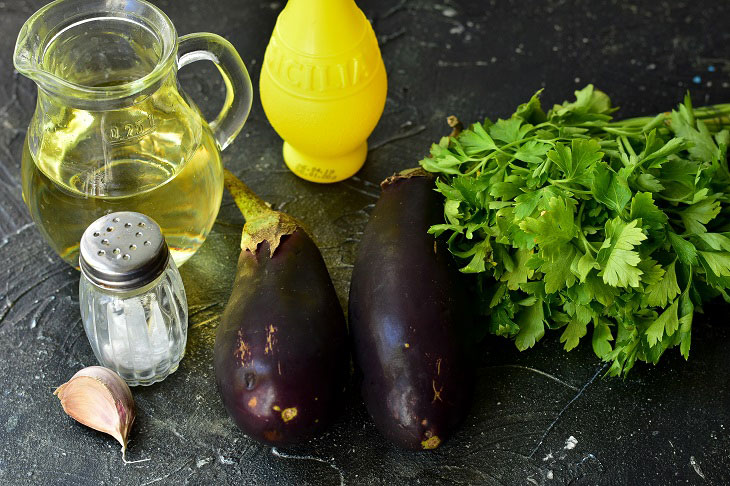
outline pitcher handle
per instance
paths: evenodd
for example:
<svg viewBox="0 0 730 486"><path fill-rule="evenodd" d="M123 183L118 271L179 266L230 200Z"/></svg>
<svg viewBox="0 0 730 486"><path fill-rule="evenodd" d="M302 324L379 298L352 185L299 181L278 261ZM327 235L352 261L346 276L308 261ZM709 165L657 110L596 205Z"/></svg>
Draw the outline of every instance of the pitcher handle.
<svg viewBox="0 0 730 486"><path fill-rule="evenodd" d="M226 98L222 108L216 118L209 124L220 149L223 150L232 142L242 129L251 109L253 93L251 81L247 70L240 56L232 44L221 36L210 33L192 33L179 38L178 55L178 67L181 68L193 62L201 60L209 60L215 64L222 76L226 87Z"/></svg>

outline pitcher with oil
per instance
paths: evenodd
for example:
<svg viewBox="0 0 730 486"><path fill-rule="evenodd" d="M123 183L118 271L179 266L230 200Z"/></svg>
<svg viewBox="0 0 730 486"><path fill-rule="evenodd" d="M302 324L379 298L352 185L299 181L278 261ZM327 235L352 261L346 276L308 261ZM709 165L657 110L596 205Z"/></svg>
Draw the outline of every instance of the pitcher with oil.
<svg viewBox="0 0 730 486"><path fill-rule="evenodd" d="M136 211L150 216L160 225L176 264L183 264L202 245L216 218L222 197L223 177L220 153L240 132L251 108L252 92L250 79L240 56L229 42L215 34L199 33L178 37L170 20L160 9L142 0L56 0L35 13L21 29L13 58L17 70L35 81L39 89L36 109L27 132L22 159L22 195L38 228L57 253L75 267L78 263L78 244L87 225L105 214L118 211ZM177 69L200 59L214 61L224 79L227 92L224 106L215 120L208 125L192 100L177 85Z"/></svg>

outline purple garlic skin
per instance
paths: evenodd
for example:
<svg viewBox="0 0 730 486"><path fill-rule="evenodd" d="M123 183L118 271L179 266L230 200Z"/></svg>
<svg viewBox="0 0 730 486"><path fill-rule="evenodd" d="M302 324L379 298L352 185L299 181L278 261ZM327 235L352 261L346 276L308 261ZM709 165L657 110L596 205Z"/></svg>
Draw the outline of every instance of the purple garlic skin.
<svg viewBox="0 0 730 486"><path fill-rule="evenodd" d="M106 433L112 436L121 444L123 456L126 451L128 435L135 418L135 405L129 386L116 372L100 366L91 366L78 371L70 380L57 388L54 393L60 400L65 413L80 423L98 431Z"/></svg>

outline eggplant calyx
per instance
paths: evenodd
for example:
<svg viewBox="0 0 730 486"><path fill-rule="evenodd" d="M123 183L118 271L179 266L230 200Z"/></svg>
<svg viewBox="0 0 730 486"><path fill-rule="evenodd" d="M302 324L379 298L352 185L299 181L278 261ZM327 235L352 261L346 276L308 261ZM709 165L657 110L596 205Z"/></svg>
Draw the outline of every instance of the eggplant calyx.
<svg viewBox="0 0 730 486"><path fill-rule="evenodd" d="M273 256L280 243L282 237L293 233L301 227L294 218L286 214L272 209L244 183L226 169L224 173L224 184L233 197L236 204L246 220L242 233L241 248L255 254L259 245L265 241L269 242L270 255Z"/></svg>
<svg viewBox="0 0 730 486"><path fill-rule="evenodd" d="M259 245L265 241L269 242L270 255L273 256L280 243L282 237L293 233L300 227L294 218L283 213L277 212L272 210L272 214L252 219L247 221L244 226L242 234L241 245L242 250L248 250L254 254Z"/></svg>
<svg viewBox="0 0 730 486"><path fill-rule="evenodd" d="M434 175L426 171L420 167L406 169L385 179L385 180L381 182L381 188L385 189L384 188L400 180L413 178L414 177L425 177L433 179Z"/></svg>

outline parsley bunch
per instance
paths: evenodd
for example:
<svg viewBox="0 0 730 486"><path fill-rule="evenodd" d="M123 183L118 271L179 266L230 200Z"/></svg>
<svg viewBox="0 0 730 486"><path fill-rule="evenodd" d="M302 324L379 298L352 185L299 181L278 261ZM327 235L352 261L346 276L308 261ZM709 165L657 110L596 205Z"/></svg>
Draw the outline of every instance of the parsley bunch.
<svg viewBox="0 0 730 486"><path fill-rule="evenodd" d="M707 300L720 296L730 303L730 176L726 152L730 141L730 104L694 109L688 96L675 111L654 116L612 122L610 97L590 86L576 92L576 99L543 112L538 93L506 120L480 122L431 146L431 156L421 161L422 168L440 175L436 189L444 195L444 223L431 227L430 233L447 236L451 253L461 262L463 272L477 274L481 311L491 333L514 339L520 351L532 347L548 329L562 329L560 340L569 351L590 332L593 349L601 359L612 362L610 375L626 374L638 359L656 364L666 350L677 345L685 359L689 356L693 315Z"/></svg>

